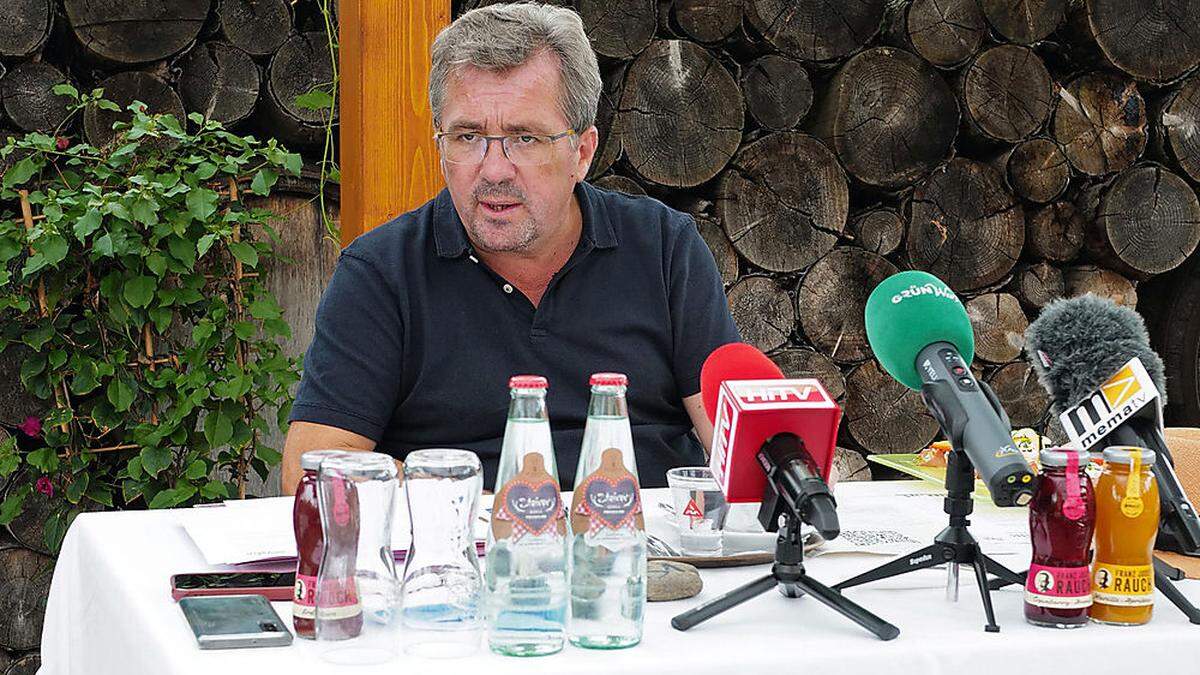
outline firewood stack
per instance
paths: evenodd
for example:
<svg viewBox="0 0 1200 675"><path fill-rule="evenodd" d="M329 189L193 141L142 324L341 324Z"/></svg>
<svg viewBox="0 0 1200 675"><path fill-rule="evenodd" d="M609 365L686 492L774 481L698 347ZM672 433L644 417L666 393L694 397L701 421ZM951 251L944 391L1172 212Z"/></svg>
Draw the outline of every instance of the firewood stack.
<svg viewBox="0 0 1200 675"><path fill-rule="evenodd" d="M1048 429L1048 400L1023 359L1023 330L1053 298L1094 292L1136 307L1138 283L1180 266L1200 242L1200 73L1200 0L854 0L557 0L578 9L600 60L606 84L598 122L602 141L589 177L599 186L654 197L694 215L728 286L729 305L745 339L768 352L790 376L818 376L845 406L840 445L862 454L916 451L940 433L916 394L893 382L872 358L863 323L864 302L877 282L900 269L926 269L948 282L964 299L978 338L975 370L994 386L1016 426ZM456 14L493 0L464 0Z"/></svg>
<svg viewBox="0 0 1200 675"><path fill-rule="evenodd" d="M319 157L328 112L297 105L296 98L318 86L329 90L333 80L329 41L317 0L163 0L156 2L132 2L125 0L3 0L0 4L0 138L12 132L55 131L99 145L112 141L112 122L124 115L101 110L90 111L80 123L60 129L69 102L51 91L56 84L69 83L84 91L104 87L106 97L124 108L136 100L146 104L151 112L171 112L181 117L194 111L230 126L280 139L296 148L311 146Z"/></svg>

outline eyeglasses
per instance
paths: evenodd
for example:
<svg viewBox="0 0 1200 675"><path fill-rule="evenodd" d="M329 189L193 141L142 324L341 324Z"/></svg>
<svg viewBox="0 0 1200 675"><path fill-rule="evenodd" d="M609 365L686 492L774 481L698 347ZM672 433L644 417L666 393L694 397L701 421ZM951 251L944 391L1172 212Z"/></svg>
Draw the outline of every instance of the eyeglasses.
<svg viewBox="0 0 1200 675"><path fill-rule="evenodd" d="M552 135L522 134L502 136L487 136L472 132L438 132L433 136L446 161L455 164L477 164L483 161L492 141L499 141L505 157L516 166L534 166L547 164L554 160L554 143L562 138L576 135L574 129Z"/></svg>

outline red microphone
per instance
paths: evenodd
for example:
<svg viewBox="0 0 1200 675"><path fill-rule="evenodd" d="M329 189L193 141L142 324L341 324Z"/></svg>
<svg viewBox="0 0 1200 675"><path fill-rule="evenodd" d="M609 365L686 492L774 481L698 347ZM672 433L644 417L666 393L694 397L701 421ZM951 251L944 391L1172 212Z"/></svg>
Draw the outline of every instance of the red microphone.
<svg viewBox="0 0 1200 675"><path fill-rule="evenodd" d="M701 393L706 412L715 425L710 466L727 502L762 502L770 465L787 466L796 474L794 484L815 480L824 485L831 471L841 410L817 379L785 379L779 368L755 347L741 342L718 347L708 358L701 369ZM783 444L777 441L790 433L798 440Z"/></svg>

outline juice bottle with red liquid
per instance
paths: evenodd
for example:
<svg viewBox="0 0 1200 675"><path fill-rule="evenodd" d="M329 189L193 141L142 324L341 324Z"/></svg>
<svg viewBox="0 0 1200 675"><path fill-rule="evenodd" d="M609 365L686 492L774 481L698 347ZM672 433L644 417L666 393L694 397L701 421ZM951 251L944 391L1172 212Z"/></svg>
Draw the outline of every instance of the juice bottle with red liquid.
<svg viewBox="0 0 1200 675"><path fill-rule="evenodd" d="M297 486L293 510L293 521L297 550L297 561L296 578L293 601L293 624L297 637L315 639L315 627L316 607L315 598L317 577L323 552L323 538L317 493L317 474L321 461L328 457L343 454L341 450L318 450L304 453L301 458L302 476Z"/></svg>
<svg viewBox="0 0 1200 675"><path fill-rule="evenodd" d="M338 470L328 471L331 462L335 463L353 453L348 453L342 457L326 458L318 472L317 496L320 509L322 536L322 547L316 583L316 636L319 640L332 641L344 640L356 637L361 633L363 624L362 608L356 584L356 562L358 553L360 518L358 493L355 482Z"/></svg>
<svg viewBox="0 0 1200 675"><path fill-rule="evenodd" d="M1059 628L1074 628L1086 625L1092 600L1089 567L1093 534L1096 520L1096 499L1090 481L1084 471L1088 461L1088 454L1070 447L1045 449L1041 453L1042 475L1029 507L1029 518L1033 558L1027 575L1024 611L1027 622L1039 626Z"/></svg>

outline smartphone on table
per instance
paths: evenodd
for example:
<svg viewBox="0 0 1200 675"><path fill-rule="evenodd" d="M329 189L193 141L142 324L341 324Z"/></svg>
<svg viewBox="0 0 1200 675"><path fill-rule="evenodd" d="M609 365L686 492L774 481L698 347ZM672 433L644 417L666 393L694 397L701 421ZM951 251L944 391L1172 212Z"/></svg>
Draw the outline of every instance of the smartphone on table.
<svg viewBox="0 0 1200 675"><path fill-rule="evenodd" d="M176 574L171 576L171 586L172 598L177 601L187 597L256 594L273 601L288 601L293 599L295 580L295 572L247 572L212 572Z"/></svg>
<svg viewBox="0 0 1200 675"><path fill-rule="evenodd" d="M266 598L261 595L227 595L217 596L184 597L178 603L194 634L200 649L227 649L280 646L290 645L294 637Z"/></svg>

